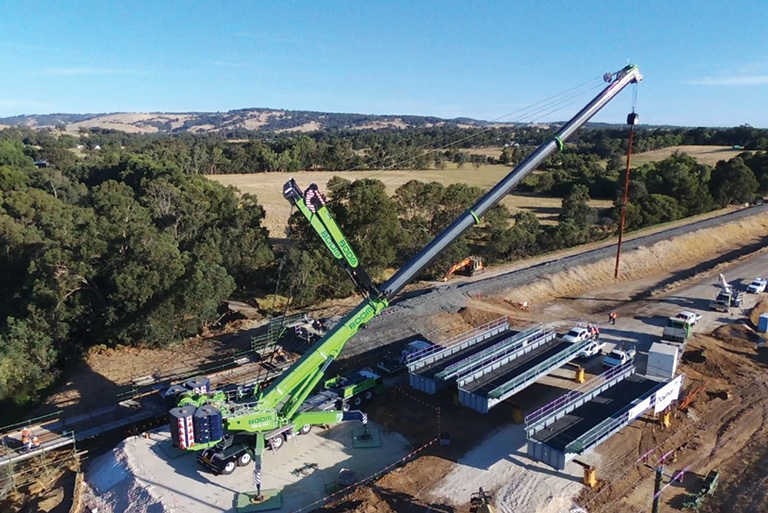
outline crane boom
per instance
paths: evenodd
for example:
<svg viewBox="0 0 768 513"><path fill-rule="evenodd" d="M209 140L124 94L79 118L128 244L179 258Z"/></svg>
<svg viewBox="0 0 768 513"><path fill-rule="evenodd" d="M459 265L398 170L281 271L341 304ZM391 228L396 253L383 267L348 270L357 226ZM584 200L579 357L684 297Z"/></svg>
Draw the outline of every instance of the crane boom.
<svg viewBox="0 0 768 513"><path fill-rule="evenodd" d="M631 83L639 82L642 78L637 65L629 65L612 75L610 84L558 131L552 139L541 145L519 165L476 202L473 206L439 234L422 250L380 287L385 298L391 299L420 273L449 245L457 239L473 225L489 210L498 203L541 162L558 149L563 149L564 141L589 120L623 89Z"/></svg>
<svg viewBox="0 0 768 513"><path fill-rule="evenodd" d="M306 384L313 373L326 368L328 363L338 355L348 340L366 323L386 307L391 299L420 273L447 247L478 221L481 216L502 200L510 191L545 159L558 149L563 149L564 141L583 125L629 84L639 82L642 78L637 65L628 65L615 73L606 75L611 81L601 92L559 130L550 140L542 144L530 155L476 202L473 206L439 234L432 241L378 289L382 291L379 296L372 295L366 298L311 348L304 355L294 366L281 376L265 390L262 401L270 407L275 407L298 389L306 390Z"/></svg>
<svg viewBox="0 0 768 513"><path fill-rule="evenodd" d="M389 305L390 300L419 274L443 251L473 225L553 152L564 147L564 141L583 125L629 84L641 81L642 77L636 65L629 65L614 73L608 73L604 77L608 85L549 140L541 145L472 206L445 229L379 288L373 284L324 204L324 198L313 185L304 194L292 179L284 187L284 196L300 209L341 266L345 268L366 298L309 349L300 359L263 391L257 393L254 401L247 403L228 402L222 405L221 417L226 433L221 439L218 434L198 443L192 441L186 449L203 451L200 457L208 463L219 461L223 473L235 466L232 448L233 438L245 434L253 438L254 479L259 497L261 485L261 454L267 441L278 443L281 430L307 427L311 425L356 419L365 422L367 418L363 412L317 411L302 409L302 404L322 378L327 368L357 331ZM191 417L181 412L178 421L179 429L185 429L183 423L191 423Z"/></svg>

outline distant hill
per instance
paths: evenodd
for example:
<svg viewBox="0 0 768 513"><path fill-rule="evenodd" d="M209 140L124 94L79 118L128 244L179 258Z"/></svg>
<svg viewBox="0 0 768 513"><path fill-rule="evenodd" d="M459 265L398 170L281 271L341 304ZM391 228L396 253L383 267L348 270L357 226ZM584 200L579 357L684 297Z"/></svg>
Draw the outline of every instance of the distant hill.
<svg viewBox="0 0 768 513"><path fill-rule="evenodd" d="M347 114L253 108L219 112L156 113L53 114L33 115L21 115L0 119L0 125L25 126L38 129L66 126L66 132L78 132L81 127L110 129L133 133L208 133L219 132L228 133L244 130L250 131L279 132L295 131L304 132L333 129L362 130L366 129L411 128L451 125L462 127L479 127L512 125L507 123L492 123L468 118L444 119L427 116Z"/></svg>

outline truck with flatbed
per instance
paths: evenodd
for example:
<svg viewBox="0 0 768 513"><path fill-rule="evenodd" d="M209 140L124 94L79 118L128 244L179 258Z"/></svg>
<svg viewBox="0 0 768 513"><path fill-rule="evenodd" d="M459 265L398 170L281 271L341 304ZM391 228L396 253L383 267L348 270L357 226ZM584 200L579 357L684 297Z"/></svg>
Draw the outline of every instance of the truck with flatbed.
<svg viewBox="0 0 768 513"><path fill-rule="evenodd" d="M744 292L731 289L732 290L721 290L716 297L710 304L710 308L713 310L726 313L729 312L731 307L741 307L744 299Z"/></svg>
<svg viewBox="0 0 768 513"><path fill-rule="evenodd" d="M603 357L603 367L608 368L616 367L624 364L628 362L633 361L636 355L636 349L630 345L623 345L618 345Z"/></svg>
<svg viewBox="0 0 768 513"><path fill-rule="evenodd" d="M467 210L460 215L410 260L381 285L376 285L364 268L326 206L326 199L313 183L303 193L294 180L287 181L282 194L303 215L331 253L334 259L347 273L364 299L338 323L327 331L288 369L264 389L255 390L252 398L211 402L197 407L191 405L170 410L170 426L174 442L182 449L203 452L208 461L219 460L225 470L237 468L238 463L248 464L247 458L241 454L242 462L229 451L234 443L249 445L249 454L254 463L254 481L256 489L251 502L260 503L265 500L261 493L261 474L262 454L268 443L274 448L289 436L307 431L312 426L351 420L367 421L365 414L357 411L302 409L306 401L321 381L329 365L336 359L347 342L364 326L384 310L401 290L418 276L449 246L480 221L481 217L508 195L510 191L552 154L565 148L564 142L625 88L642 80L638 66L629 64L617 72L603 75L607 85L570 120L562 125L552 137L540 145Z"/></svg>
<svg viewBox="0 0 768 513"><path fill-rule="evenodd" d="M702 315L687 311L683 311L672 317L668 317L666 324L663 329L661 340L667 342L686 344L692 333L692 327L701 317Z"/></svg>

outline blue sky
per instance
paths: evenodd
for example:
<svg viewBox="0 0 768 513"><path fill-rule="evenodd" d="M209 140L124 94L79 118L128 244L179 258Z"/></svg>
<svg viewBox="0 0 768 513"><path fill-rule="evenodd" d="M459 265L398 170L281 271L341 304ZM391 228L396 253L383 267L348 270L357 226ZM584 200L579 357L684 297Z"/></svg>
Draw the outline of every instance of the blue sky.
<svg viewBox="0 0 768 513"><path fill-rule="evenodd" d="M251 107L375 114L404 114L530 121L566 120L596 92L578 96L561 110L523 119L507 114L623 67L628 62L638 63L645 78L637 89L637 109L642 123L702 126L768 125L768 15L763 1L543 1L250 1L208 2L196 1L41 1L33 2L4 2L0 9L0 116L38 113L155 112L218 111ZM594 120L622 123L632 106L632 91L624 93Z"/></svg>

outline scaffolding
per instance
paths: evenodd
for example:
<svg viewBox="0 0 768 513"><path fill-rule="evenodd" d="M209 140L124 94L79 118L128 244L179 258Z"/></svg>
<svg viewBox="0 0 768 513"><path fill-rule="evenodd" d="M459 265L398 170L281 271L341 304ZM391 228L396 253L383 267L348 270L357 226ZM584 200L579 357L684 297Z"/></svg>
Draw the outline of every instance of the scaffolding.
<svg viewBox="0 0 768 513"><path fill-rule="evenodd" d="M0 468L0 499L5 498L9 493L18 491L23 488L38 482L46 483L57 477L65 469L75 469L79 468L80 458L76 443L75 432L70 432L66 440L58 444L45 444L38 449L27 450L21 446L13 446L12 441L6 437L0 443L0 450L3 456L3 464Z"/></svg>

